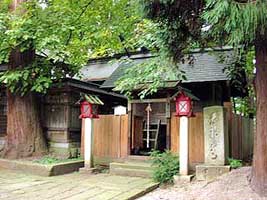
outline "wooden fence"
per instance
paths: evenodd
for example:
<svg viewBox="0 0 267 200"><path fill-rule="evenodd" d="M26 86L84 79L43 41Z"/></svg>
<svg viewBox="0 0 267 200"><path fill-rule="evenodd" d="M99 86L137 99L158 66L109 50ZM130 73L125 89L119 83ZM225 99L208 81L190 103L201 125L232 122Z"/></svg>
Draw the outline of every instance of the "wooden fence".
<svg viewBox="0 0 267 200"><path fill-rule="evenodd" d="M94 155L97 161L104 163L108 163L114 160L126 158L128 155L130 146L129 141L129 134L128 115L119 116L109 115L101 115L100 119L96 119L94 123ZM253 120L232 114L228 114L229 120L229 143L230 157L242 159L252 154L253 144L253 133L254 131ZM189 161L191 169L194 169L194 166L201 163L204 163L204 130L203 113L199 112L194 115L196 116L189 119ZM179 153L179 117L175 117L174 113L171 117L170 134L171 132L170 145L171 152Z"/></svg>
<svg viewBox="0 0 267 200"><path fill-rule="evenodd" d="M128 115L119 116L109 115L102 115L101 114L100 119L95 119L94 122L94 155L96 159L101 161L102 160L109 160L126 157L128 154Z"/></svg>
<svg viewBox="0 0 267 200"><path fill-rule="evenodd" d="M205 162L204 161L204 132L203 113L201 112L197 112L199 113L195 113L195 117L189 118L189 163L192 168L197 164ZM179 153L179 128L180 122L179 117L177 117L173 114L171 118L171 151L177 153Z"/></svg>
<svg viewBox="0 0 267 200"><path fill-rule="evenodd" d="M237 159L245 159L249 157L253 154L254 120L238 115L230 113L227 113L228 119L229 143L229 157ZM195 113L195 117L189 118L189 161L190 167L194 167L196 164L203 163L205 158L204 157L204 124L203 113L199 112L200 113ZM179 119L172 114L171 123L171 151L179 153Z"/></svg>
<svg viewBox="0 0 267 200"><path fill-rule="evenodd" d="M231 157L237 159L245 159L249 157L253 154L254 131L254 120L239 115L233 114L231 114L229 120L229 152Z"/></svg>

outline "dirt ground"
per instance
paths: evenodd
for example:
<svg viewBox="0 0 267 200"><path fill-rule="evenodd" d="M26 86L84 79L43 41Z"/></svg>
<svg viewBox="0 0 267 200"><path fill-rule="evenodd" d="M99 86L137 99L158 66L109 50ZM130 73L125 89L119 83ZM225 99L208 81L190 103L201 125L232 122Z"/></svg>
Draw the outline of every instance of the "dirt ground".
<svg viewBox="0 0 267 200"><path fill-rule="evenodd" d="M199 181L194 181L190 183L184 184L175 185L171 187L164 188L160 188L146 195L138 200L267 200L267 198L261 197L254 192L249 186L248 179L251 171L251 167L244 167L239 169L231 171L231 172L220 177L216 180L211 182Z"/></svg>

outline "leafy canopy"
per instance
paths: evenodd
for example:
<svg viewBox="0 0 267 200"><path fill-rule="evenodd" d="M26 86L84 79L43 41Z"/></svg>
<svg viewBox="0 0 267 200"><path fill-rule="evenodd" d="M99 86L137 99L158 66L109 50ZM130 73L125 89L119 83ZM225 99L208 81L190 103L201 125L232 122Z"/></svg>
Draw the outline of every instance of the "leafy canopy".
<svg viewBox="0 0 267 200"><path fill-rule="evenodd" d="M124 59L120 60L120 64L124 65L128 65L127 69L125 70L124 74L116 83L116 90L120 91L129 97L132 97L134 90L138 91L138 95L141 99L148 95L155 93L160 87L164 87L166 81L174 80L181 79L179 80L185 79L184 72L180 70L177 63L173 62L172 56L171 58L163 37L162 39L162 34L165 34L165 30L162 30L160 25L157 23L155 23L148 19L144 19L137 24L134 35L134 37L128 42L134 44L135 47L145 47L150 50L151 56L149 59L145 59L141 62L136 62L130 59Z"/></svg>
<svg viewBox="0 0 267 200"><path fill-rule="evenodd" d="M77 74L80 68L87 63L88 59L103 56L111 55L124 51L124 42L119 38L122 37L128 42L133 36L135 25L140 19L139 11L136 7L138 2L126 0L53 0L46 1L30 0L22 4L20 8L13 12L8 11L8 6L11 0L1 0L0 4L0 63L8 63L10 54L13 50L18 49L22 52L34 49L37 55L32 64L14 70L10 70L0 75L0 81L6 83L12 92L16 92L22 95L30 91L45 92L51 85L53 80L58 80L65 77L72 77ZM129 42L127 46L132 49L133 47Z"/></svg>
<svg viewBox="0 0 267 200"><path fill-rule="evenodd" d="M203 47L221 45L228 45L240 48L241 45L253 46L255 41L256 37L264 36L267 27L267 5L265 0L197 0L193 1L181 0L152 0L150 1L140 0L146 17L150 19L155 23L159 24L160 29L163 30L160 37L164 40L165 47L173 58L179 61L188 50L193 46Z"/></svg>
<svg viewBox="0 0 267 200"><path fill-rule="evenodd" d="M238 48L239 45L254 46L256 37L261 37L265 35L267 26L267 6L266 1L262 0L234 1L236 0L207 0L205 11L203 13L203 18L207 24L211 25L209 32L214 39L218 41L223 41L224 44L228 44Z"/></svg>

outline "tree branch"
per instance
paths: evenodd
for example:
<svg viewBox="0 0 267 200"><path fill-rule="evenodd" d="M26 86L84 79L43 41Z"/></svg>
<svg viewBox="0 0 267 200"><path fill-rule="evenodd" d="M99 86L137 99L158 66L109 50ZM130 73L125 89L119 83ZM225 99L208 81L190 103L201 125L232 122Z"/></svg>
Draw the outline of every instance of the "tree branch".
<svg viewBox="0 0 267 200"><path fill-rule="evenodd" d="M253 3L253 4L257 3L258 0L232 0L236 3L239 4L248 4Z"/></svg>
<svg viewBox="0 0 267 200"><path fill-rule="evenodd" d="M91 4L92 4L94 0L89 1L87 4L86 4L82 10L82 11L77 18L73 23L74 25L79 19L80 21L80 19L86 11ZM68 38L66 42L66 45L68 45L71 39L73 34L73 30L70 30Z"/></svg>

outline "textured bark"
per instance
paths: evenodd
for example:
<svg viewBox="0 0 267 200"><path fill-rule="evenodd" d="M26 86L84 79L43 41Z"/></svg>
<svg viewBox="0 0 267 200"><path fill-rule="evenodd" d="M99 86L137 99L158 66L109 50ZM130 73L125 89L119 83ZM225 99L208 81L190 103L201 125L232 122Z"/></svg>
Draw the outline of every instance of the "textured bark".
<svg viewBox="0 0 267 200"><path fill-rule="evenodd" d="M263 40L259 40L256 44L256 70L257 68L255 85L257 101L256 103L257 107L257 113L256 117L257 121L256 128L256 134L254 140L254 151L252 172L251 183L252 188L258 193L263 196L267 196L267 43L265 40L266 36Z"/></svg>
<svg viewBox="0 0 267 200"><path fill-rule="evenodd" d="M3 153L3 157L9 158L13 159L38 155L41 155L47 152L47 147L45 139L41 125L39 105L38 104L38 100L34 93L30 93L24 96L21 96L16 94L12 94L8 90L7 97L8 104L7 107L7 138L5 147ZM23 53L19 52L19 50L13 50L10 56L9 63L9 70L17 68L22 68L31 62L34 58L34 51L30 50Z"/></svg>
<svg viewBox="0 0 267 200"><path fill-rule="evenodd" d="M19 158L26 157L43 154L47 152L47 147L45 139L41 125L41 122L39 114L40 112L37 98L34 93L30 93L24 96L20 96L19 94L12 94L9 90L7 93L7 132L6 143L3 151L1 156L8 158ZM29 50L22 53L18 49L14 49L10 55L8 69L11 70L24 67L33 61L35 53L34 50ZM16 7L24 0L14 0L11 5L11 11L16 9Z"/></svg>
<svg viewBox="0 0 267 200"><path fill-rule="evenodd" d="M22 97L11 94L9 91L7 97L8 101L8 106L7 113L8 111L7 130L7 138L6 143L3 154L4 157L13 159L38 155L44 155L47 151L46 145L41 125L40 120L36 98L33 93Z"/></svg>

